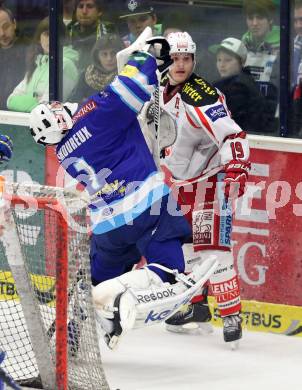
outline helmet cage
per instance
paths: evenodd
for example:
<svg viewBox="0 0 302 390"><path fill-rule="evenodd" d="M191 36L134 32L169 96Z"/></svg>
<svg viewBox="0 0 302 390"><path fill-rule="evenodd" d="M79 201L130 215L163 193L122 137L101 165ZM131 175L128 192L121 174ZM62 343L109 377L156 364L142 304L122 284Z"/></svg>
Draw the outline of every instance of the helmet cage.
<svg viewBox="0 0 302 390"><path fill-rule="evenodd" d="M73 125L71 111L66 107L62 104L58 102L53 102L49 104L41 104L36 107L32 111L30 115L30 131L36 143L47 145L56 145L63 139L67 132L71 129Z"/></svg>

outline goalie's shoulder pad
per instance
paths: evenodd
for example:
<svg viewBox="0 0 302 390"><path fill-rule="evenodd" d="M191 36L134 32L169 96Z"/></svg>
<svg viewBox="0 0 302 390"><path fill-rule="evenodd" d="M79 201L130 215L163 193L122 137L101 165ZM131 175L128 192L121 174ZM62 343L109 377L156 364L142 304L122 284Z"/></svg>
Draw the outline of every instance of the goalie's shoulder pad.
<svg viewBox="0 0 302 390"><path fill-rule="evenodd" d="M213 104L218 100L219 96L217 90L212 85L202 78L193 73L184 85L181 92L181 97L184 102L190 105L197 107Z"/></svg>

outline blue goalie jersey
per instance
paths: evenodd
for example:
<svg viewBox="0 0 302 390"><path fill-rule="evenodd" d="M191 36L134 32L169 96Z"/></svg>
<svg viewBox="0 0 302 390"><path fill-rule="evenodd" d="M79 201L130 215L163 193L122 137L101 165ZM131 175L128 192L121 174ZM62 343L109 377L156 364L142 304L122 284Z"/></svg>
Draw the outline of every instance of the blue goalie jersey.
<svg viewBox="0 0 302 390"><path fill-rule="evenodd" d="M104 91L88 98L79 108L73 117L74 126L57 146L56 153L60 163L70 175L85 186L91 197L91 216L94 234L101 234L130 222L170 191L164 183L162 174L157 171L153 158L150 153L140 127L137 116L145 102L149 100L157 84L156 69L156 60L148 54L139 52L132 55L123 70Z"/></svg>

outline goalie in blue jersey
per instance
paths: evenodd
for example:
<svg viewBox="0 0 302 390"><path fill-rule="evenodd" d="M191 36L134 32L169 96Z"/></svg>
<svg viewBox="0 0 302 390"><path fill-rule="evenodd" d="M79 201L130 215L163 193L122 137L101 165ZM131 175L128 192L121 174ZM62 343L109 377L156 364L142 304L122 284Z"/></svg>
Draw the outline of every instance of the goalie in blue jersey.
<svg viewBox="0 0 302 390"><path fill-rule="evenodd" d="M162 322L175 312L181 305L189 301L197 289L206 281L217 265L216 259L212 258L194 269L190 276L185 276L182 243L185 237L190 235L190 226L178 209L177 205L166 184L162 173L158 172L142 133L137 117L145 102L149 101L158 84L158 69L162 71L170 66L169 47L166 39L157 37L148 41L155 51L155 57L146 51L135 51L142 45L134 45L132 54L127 47L125 65L114 81L101 92L90 97L80 106L68 103L41 104L32 111L30 121L31 132L36 142L46 145L56 144L56 154L61 165L71 176L84 185L90 196L90 204L92 232L90 258L94 300L99 322L105 334L105 339L110 348L114 347L122 334L130 329ZM139 270L131 270L140 259L142 255L147 259L147 266Z"/></svg>

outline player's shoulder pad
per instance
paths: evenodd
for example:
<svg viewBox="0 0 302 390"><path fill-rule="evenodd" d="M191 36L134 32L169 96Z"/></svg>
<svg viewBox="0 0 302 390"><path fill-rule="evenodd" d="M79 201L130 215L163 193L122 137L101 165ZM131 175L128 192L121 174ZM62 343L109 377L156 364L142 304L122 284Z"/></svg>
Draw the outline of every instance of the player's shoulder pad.
<svg viewBox="0 0 302 390"><path fill-rule="evenodd" d="M219 96L217 91L215 87L214 87L203 78L193 73L184 85L181 92L181 97L184 102L190 105L197 107L213 104L218 100Z"/></svg>

